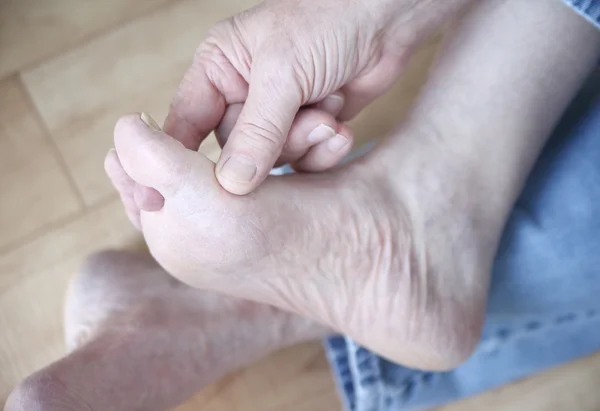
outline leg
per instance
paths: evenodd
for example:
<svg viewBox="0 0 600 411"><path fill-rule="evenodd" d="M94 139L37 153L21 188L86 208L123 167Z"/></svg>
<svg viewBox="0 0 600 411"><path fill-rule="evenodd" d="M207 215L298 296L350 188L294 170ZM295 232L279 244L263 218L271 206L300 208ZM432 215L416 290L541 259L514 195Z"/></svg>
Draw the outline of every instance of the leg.
<svg viewBox="0 0 600 411"><path fill-rule="evenodd" d="M246 365L279 348L323 335L323 330L306 321L270 307L219 296L187 287L170 277L149 257L130 253L110 251L91 256L70 288L67 300L65 322L67 345L72 351L64 358L29 377L14 390L6 405L5 411L129 410L162 411L181 403L199 389L235 369Z"/></svg>
<svg viewBox="0 0 600 411"><path fill-rule="evenodd" d="M467 358L479 340L482 327L493 259L508 215L534 162L554 124L595 63L600 35L559 2L511 0L479 3L450 40L408 122L364 160L321 174L270 177L252 196L234 196L222 190L215 178L214 164L196 152L187 150L167 134L147 128L138 115L124 116L115 127L115 148L108 158L126 178L159 191L166 200L163 209L141 213L141 228L154 256L168 272L192 286L273 305L307 317L347 335L378 353L408 366L433 369L451 369Z"/></svg>
<svg viewBox="0 0 600 411"><path fill-rule="evenodd" d="M486 320L482 340L472 357L458 369L445 373L430 373L401 366L377 356L344 337L333 337L327 341L328 354L349 410L382 410L421 409L446 403L516 380L564 362L573 360L600 350L600 283L597 272L600 261L600 187L600 72L595 72L566 112L538 161L508 221L495 262Z"/></svg>

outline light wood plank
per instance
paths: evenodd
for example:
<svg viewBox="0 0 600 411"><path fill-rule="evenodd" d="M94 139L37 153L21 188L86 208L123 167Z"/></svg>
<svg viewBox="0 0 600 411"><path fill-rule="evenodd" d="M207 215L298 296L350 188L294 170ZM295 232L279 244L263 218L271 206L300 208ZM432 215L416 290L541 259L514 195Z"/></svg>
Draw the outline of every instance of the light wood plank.
<svg viewBox="0 0 600 411"><path fill-rule="evenodd" d="M275 353L266 359L246 369L228 376L222 381L208 387L181 406L177 407L174 411L230 411L234 410L245 411L276 411L285 409L291 411L335 411L341 408L327 361L324 356L321 344L316 342L301 345Z"/></svg>
<svg viewBox="0 0 600 411"><path fill-rule="evenodd" d="M66 175L59 165L53 149L43 131L30 104L17 78L13 77L0 82L0 242L0 249L27 235L78 211L80 206L75 192L69 183Z"/></svg>
<svg viewBox="0 0 600 411"><path fill-rule="evenodd" d="M79 188L88 204L94 204L113 192L102 168L103 157L112 144L112 132L116 118L125 113L135 111L148 111L162 124L172 95L190 61L194 51L208 29L217 21L254 4L254 0L228 0L211 2L209 8L205 2L191 0L179 2L121 27L83 46L23 74L23 78L44 120L63 155ZM216 141L212 140L205 152L214 154L218 149Z"/></svg>
<svg viewBox="0 0 600 411"><path fill-rule="evenodd" d="M523 410L534 411L555 411L559 410L580 411L596 411L600 409L600 393L597 388L600 381L600 353L554 368L543 373L452 405L441 408L437 411L519 411Z"/></svg>
<svg viewBox="0 0 600 411"><path fill-rule="evenodd" d="M3 0L0 4L0 78L56 54L65 51L100 32L115 25L129 20L161 5L169 3L174 0L107 0L97 1L75 0Z"/></svg>

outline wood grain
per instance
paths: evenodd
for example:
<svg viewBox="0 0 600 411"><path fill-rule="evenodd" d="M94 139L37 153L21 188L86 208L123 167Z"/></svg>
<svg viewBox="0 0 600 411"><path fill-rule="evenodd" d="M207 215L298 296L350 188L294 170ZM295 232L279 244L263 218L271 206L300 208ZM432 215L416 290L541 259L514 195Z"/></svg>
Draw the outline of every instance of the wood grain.
<svg viewBox="0 0 600 411"><path fill-rule="evenodd" d="M463 401L439 409L438 411L475 411L486 410L490 411L523 410L548 411L595 411L600 410L600 395L597 388L600 378L600 354L595 354L552 369L545 372Z"/></svg>
<svg viewBox="0 0 600 411"><path fill-rule="evenodd" d="M60 165L54 149L46 137L44 131L17 78L11 77L0 82L0 199L0 249L55 222L75 213L81 209L77 196L69 182L67 175Z"/></svg>
<svg viewBox="0 0 600 411"><path fill-rule="evenodd" d="M178 407L173 411L221 411L244 410L278 411L283 409L291 411L332 411L340 409L340 404L327 361L324 356L322 346L318 343L309 343L278 352L266 359L246 369L234 373L200 392L183 405Z"/></svg>
<svg viewBox="0 0 600 411"><path fill-rule="evenodd" d="M127 21L157 7L168 3L173 0L107 0L97 1L75 0L3 0L0 4L0 78L58 53L67 51L72 47L100 32Z"/></svg>

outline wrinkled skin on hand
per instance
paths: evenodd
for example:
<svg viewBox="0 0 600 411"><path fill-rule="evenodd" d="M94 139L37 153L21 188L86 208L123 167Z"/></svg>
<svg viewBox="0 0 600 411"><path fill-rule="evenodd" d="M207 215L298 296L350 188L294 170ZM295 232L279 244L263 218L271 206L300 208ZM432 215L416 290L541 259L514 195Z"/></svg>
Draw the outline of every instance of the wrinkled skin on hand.
<svg viewBox="0 0 600 411"><path fill-rule="evenodd" d="M280 0L263 2L256 7L216 24L196 51L193 62L176 92L164 129L166 133L181 141L187 149L197 149L202 140L226 118L236 120L216 168L217 181L228 191L235 194L246 194L254 190L264 179L285 150L291 129L311 130L320 124L328 124L332 129L334 137L341 135L349 144L345 152L349 151L352 139L351 132L343 123L356 115L367 105L390 88L400 75L414 47L443 21L466 4L470 0L388 0L366 1L336 0L324 2L317 0ZM321 171L334 165L342 156L314 165L313 156L324 157L321 138L310 142L306 132L304 144L291 155L284 155L283 161L304 162L299 168L309 171ZM163 198L153 191L139 196L141 209L159 209ZM306 106L316 109L320 115L301 116Z"/></svg>

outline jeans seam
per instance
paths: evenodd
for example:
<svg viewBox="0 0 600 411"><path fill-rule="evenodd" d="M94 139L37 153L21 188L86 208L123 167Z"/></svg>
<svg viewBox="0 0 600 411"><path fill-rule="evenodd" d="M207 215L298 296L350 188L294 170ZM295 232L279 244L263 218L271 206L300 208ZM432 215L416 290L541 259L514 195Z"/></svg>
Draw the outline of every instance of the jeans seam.
<svg viewBox="0 0 600 411"><path fill-rule="evenodd" d="M534 333L544 331L551 327L557 327L577 321L584 321L594 319L598 313L598 309L591 308L579 311L571 311L557 315L548 321L534 320L527 321L522 327L501 327L489 337L481 340L480 345L494 341L503 345L515 338L525 335ZM489 352L499 351L500 345L493 350Z"/></svg>

